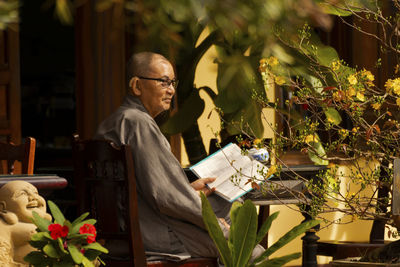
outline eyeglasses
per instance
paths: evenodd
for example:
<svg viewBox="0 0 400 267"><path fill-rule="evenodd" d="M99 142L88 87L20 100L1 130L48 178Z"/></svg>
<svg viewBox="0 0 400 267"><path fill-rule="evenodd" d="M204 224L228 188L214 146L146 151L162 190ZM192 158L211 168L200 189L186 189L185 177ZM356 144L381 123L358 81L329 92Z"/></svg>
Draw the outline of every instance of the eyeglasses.
<svg viewBox="0 0 400 267"><path fill-rule="evenodd" d="M172 85L175 89L177 88L178 80L174 79L164 78L152 78L140 76L138 76L139 79L152 80L161 82L161 84L163 88L168 88L172 83Z"/></svg>

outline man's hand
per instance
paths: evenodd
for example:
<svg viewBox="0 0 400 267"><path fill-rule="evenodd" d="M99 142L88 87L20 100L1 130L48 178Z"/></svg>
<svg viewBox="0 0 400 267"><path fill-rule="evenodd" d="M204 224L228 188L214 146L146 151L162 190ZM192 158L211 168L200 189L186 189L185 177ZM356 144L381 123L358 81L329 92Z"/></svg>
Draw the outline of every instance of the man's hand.
<svg viewBox="0 0 400 267"><path fill-rule="evenodd" d="M207 187L207 184L212 182L215 181L216 178L201 178L191 183L191 185L196 191L200 191L200 190L207 196L208 196L215 191L215 188L211 188L211 189Z"/></svg>

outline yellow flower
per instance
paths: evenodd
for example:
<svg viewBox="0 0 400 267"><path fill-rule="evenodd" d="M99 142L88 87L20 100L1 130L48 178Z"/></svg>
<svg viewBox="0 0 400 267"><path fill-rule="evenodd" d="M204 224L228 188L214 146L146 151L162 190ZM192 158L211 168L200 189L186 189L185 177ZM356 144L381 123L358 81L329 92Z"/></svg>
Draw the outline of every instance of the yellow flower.
<svg viewBox="0 0 400 267"><path fill-rule="evenodd" d="M389 79L385 82L385 85L384 85L386 89L387 92L390 92L392 88L393 80Z"/></svg>
<svg viewBox="0 0 400 267"><path fill-rule="evenodd" d="M396 103L400 108L400 98L398 98L396 99Z"/></svg>
<svg viewBox="0 0 400 267"><path fill-rule="evenodd" d="M400 78L397 78L393 80L392 87L394 92L398 95L400 95Z"/></svg>
<svg viewBox="0 0 400 267"><path fill-rule="evenodd" d="M279 63L278 59L276 57L272 56L270 57L267 59L266 59L265 63L273 67L274 66L278 65Z"/></svg>
<svg viewBox="0 0 400 267"><path fill-rule="evenodd" d="M337 60L331 63L332 69L334 71L338 71L341 65L341 64L339 60Z"/></svg>
<svg viewBox="0 0 400 267"><path fill-rule="evenodd" d="M275 83L279 85L281 85L285 84L285 78L281 76L276 76L275 79Z"/></svg>
<svg viewBox="0 0 400 267"><path fill-rule="evenodd" d="M267 172L268 173L264 176L267 178L268 178L272 175L277 171L277 166L275 165L271 165Z"/></svg>
<svg viewBox="0 0 400 267"><path fill-rule="evenodd" d="M347 78L350 84L353 85L357 84L358 80L357 82L357 79L354 74L352 75L351 75Z"/></svg>
<svg viewBox="0 0 400 267"><path fill-rule="evenodd" d="M348 131L345 129L340 129L339 131L339 135L345 138L346 137L348 136Z"/></svg>
<svg viewBox="0 0 400 267"><path fill-rule="evenodd" d="M253 144L255 146L256 146L262 142L262 140L260 139L254 139Z"/></svg>
<svg viewBox="0 0 400 267"><path fill-rule="evenodd" d="M373 79L375 79L373 74L369 71L364 69L361 74L363 75L361 76L364 76L367 80L371 82L375 80Z"/></svg>
<svg viewBox="0 0 400 267"><path fill-rule="evenodd" d="M397 79L388 79L385 84L385 87L388 92L393 91L395 94L400 95L400 78L395 78Z"/></svg>
<svg viewBox="0 0 400 267"><path fill-rule="evenodd" d="M334 169L332 168L336 168L336 164L335 164L331 162L327 165L327 168Z"/></svg>
<svg viewBox="0 0 400 267"><path fill-rule="evenodd" d="M356 90L352 85L347 92L348 96L351 97L356 95Z"/></svg>
<svg viewBox="0 0 400 267"><path fill-rule="evenodd" d="M363 93L361 92L357 92L356 97L359 101L365 101L365 97Z"/></svg>
<svg viewBox="0 0 400 267"><path fill-rule="evenodd" d="M360 127L354 127L352 130L353 135L354 134L358 132L359 128Z"/></svg>
<svg viewBox="0 0 400 267"><path fill-rule="evenodd" d="M370 105L376 110L379 110L381 106L381 104L379 103L375 103L373 104Z"/></svg>
<svg viewBox="0 0 400 267"><path fill-rule="evenodd" d="M314 135L307 135L304 140L304 142L308 144L312 142L313 142L317 143L318 141L317 137Z"/></svg>

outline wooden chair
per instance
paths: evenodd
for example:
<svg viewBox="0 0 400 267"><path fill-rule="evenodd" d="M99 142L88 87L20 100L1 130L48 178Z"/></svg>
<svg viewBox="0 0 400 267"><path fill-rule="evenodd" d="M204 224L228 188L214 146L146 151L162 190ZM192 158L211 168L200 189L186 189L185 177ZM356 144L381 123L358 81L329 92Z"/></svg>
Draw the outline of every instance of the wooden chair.
<svg viewBox="0 0 400 267"><path fill-rule="evenodd" d="M15 168L15 162L19 160L22 164L22 168L20 174L33 174L35 153L36 141L33 137L27 137L24 144L16 145L12 143L0 142L0 172L7 174L14 174Z"/></svg>
<svg viewBox="0 0 400 267"><path fill-rule="evenodd" d="M121 267L126 266L177 267L212 267L217 266L216 259L199 259L195 258L180 262L160 261L147 262L139 225L136 189L136 181L133 160L130 146L124 145L118 147L108 140L79 140L79 136L74 135L73 156L76 188L78 204L80 213L89 211L91 216L97 220L98 240L103 240L110 252L101 257L108 265Z"/></svg>

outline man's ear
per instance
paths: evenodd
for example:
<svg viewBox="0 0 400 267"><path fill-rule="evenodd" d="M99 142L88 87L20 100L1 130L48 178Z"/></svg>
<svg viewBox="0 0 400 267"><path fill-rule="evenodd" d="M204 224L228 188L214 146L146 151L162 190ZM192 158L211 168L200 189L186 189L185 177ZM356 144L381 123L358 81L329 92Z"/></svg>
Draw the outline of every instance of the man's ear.
<svg viewBox="0 0 400 267"><path fill-rule="evenodd" d="M140 88L139 82L139 78L137 77L133 77L129 82L129 86L131 91L134 96L140 96L142 93L141 86Z"/></svg>
<svg viewBox="0 0 400 267"><path fill-rule="evenodd" d="M4 201L0 201L0 212L1 212L5 210L6 210L6 202Z"/></svg>
<svg viewBox="0 0 400 267"><path fill-rule="evenodd" d="M0 218L2 218L7 224L12 225L16 224L18 222L18 218L17 215L12 212L6 210L6 202L4 201L0 201Z"/></svg>

